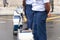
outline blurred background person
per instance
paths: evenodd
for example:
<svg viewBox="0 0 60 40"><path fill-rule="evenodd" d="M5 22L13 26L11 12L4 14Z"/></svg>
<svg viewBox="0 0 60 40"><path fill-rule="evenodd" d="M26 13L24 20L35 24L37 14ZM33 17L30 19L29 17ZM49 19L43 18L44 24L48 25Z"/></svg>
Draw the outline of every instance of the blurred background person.
<svg viewBox="0 0 60 40"><path fill-rule="evenodd" d="M3 3L4 7L8 6L8 4L7 0L3 0Z"/></svg>

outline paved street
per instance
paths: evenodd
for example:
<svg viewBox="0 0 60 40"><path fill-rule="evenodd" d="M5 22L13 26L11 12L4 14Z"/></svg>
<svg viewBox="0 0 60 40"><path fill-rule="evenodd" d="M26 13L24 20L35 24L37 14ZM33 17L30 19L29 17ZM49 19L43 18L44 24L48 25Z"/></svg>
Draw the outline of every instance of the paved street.
<svg viewBox="0 0 60 40"><path fill-rule="evenodd" d="M60 19L58 18L59 19L55 19L49 22L47 22L47 30L48 40L60 40Z"/></svg>
<svg viewBox="0 0 60 40"><path fill-rule="evenodd" d="M13 36L13 20L12 22L13 17L12 19L13 16L0 16L0 40L17 40L17 37L15 36ZM47 22L47 30L48 40L60 40L60 18L56 18L56 19L51 20ZM25 24L24 26L26 26Z"/></svg>
<svg viewBox="0 0 60 40"><path fill-rule="evenodd" d="M13 37L13 25L12 20L8 20L13 18L11 17L13 16L0 16L0 40L14 40Z"/></svg>

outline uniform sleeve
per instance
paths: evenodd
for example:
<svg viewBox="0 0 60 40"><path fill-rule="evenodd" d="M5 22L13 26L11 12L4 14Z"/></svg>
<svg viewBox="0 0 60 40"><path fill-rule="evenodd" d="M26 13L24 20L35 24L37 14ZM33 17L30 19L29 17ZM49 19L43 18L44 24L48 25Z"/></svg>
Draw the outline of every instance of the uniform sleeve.
<svg viewBox="0 0 60 40"><path fill-rule="evenodd" d="M50 0L43 0L44 3L46 3L50 2Z"/></svg>

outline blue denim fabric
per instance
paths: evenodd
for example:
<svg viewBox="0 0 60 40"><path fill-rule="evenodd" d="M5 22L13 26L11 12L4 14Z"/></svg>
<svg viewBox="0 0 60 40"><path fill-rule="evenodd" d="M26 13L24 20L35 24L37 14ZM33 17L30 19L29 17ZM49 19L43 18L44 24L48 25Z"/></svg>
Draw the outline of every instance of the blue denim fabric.
<svg viewBox="0 0 60 40"><path fill-rule="evenodd" d="M33 32L34 40L47 40L46 29L46 24L47 12L45 11L40 11L42 12L38 11L34 11L33 24Z"/></svg>
<svg viewBox="0 0 60 40"><path fill-rule="evenodd" d="M18 29L18 25L14 25L14 31L17 31Z"/></svg>
<svg viewBox="0 0 60 40"><path fill-rule="evenodd" d="M27 27L31 29L32 29L32 28L33 16L32 5L30 5L26 4L25 10L25 14L27 19Z"/></svg>

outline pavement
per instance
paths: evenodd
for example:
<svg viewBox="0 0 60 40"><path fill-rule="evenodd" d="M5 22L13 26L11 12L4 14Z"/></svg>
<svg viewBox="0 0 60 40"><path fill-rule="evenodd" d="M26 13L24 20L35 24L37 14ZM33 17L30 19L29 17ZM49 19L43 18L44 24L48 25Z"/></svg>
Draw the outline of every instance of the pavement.
<svg viewBox="0 0 60 40"><path fill-rule="evenodd" d="M0 16L0 40L13 40L13 25L12 20L8 20L8 19L12 19L12 16Z"/></svg>
<svg viewBox="0 0 60 40"><path fill-rule="evenodd" d="M5 16L2 16L0 15L0 40L17 40L17 36L15 36L13 35L13 20L12 19L13 19L13 16L12 15L9 16L8 14L7 16L5 15ZM46 28L47 28L47 35L48 35L48 40L60 40L60 17L57 17L60 16L60 15L57 15L56 18L53 18L52 20L50 20L47 22L47 27ZM26 24L24 24L24 27L26 27ZM55 16L52 16L55 17ZM51 18L52 18L52 17Z"/></svg>
<svg viewBox="0 0 60 40"><path fill-rule="evenodd" d="M14 13L14 9L15 11L16 7L0 7L0 15L13 15Z"/></svg>
<svg viewBox="0 0 60 40"><path fill-rule="evenodd" d="M14 36L13 33L13 16L14 10L17 8L15 7L7 7L3 8L5 7L0 7L0 40L17 40L17 36ZM53 13L55 12L50 13L52 14L52 16L48 18L47 19L47 30L48 40L60 40L60 14L57 12ZM26 23L22 25L24 26L25 27L26 27ZM26 19L25 18L25 20L26 20Z"/></svg>

